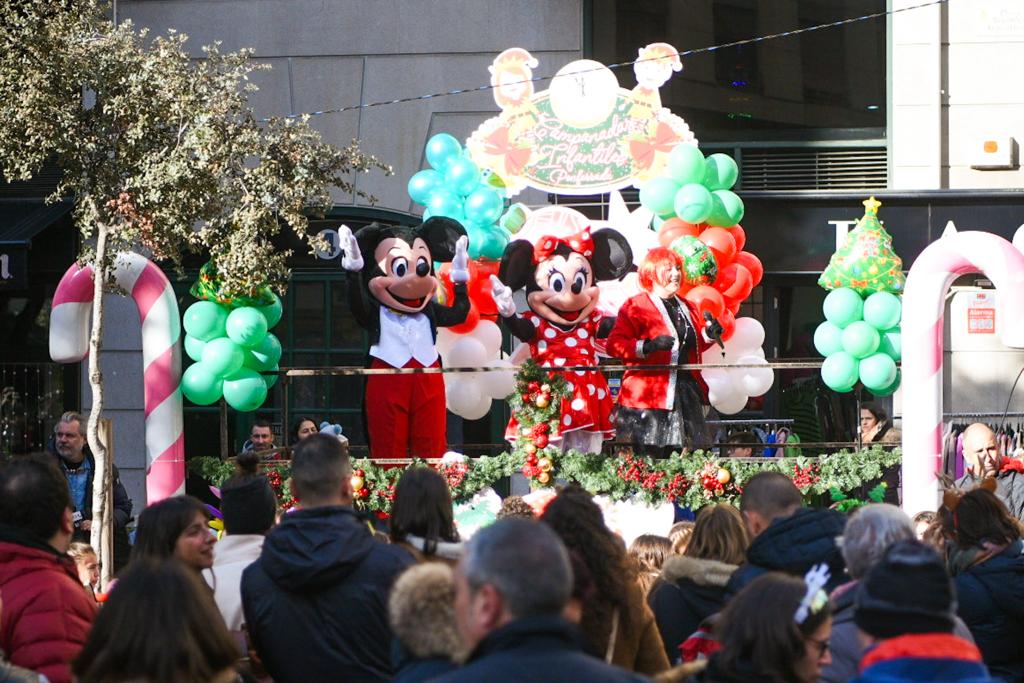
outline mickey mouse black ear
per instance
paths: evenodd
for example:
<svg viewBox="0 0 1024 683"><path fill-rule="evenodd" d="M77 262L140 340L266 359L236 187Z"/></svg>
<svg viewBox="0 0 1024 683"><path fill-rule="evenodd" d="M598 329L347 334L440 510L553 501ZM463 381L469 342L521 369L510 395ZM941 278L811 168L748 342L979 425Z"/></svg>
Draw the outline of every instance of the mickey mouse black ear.
<svg viewBox="0 0 1024 683"><path fill-rule="evenodd" d="M457 239L467 234L460 222L444 217L431 217L415 230L418 236L424 240L430 249L432 258L436 261L443 262L450 262L454 257Z"/></svg>

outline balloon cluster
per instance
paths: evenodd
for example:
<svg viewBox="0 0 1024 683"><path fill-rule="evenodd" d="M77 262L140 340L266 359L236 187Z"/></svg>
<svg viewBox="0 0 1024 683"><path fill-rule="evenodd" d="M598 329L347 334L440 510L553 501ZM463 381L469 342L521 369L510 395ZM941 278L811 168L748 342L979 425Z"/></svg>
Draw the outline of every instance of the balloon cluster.
<svg viewBox="0 0 1024 683"><path fill-rule="evenodd" d="M654 178L640 188L640 203L657 215L659 243L676 251L684 261L684 280L680 293L703 313L708 311L724 326L723 339L730 340L736 325L735 316L741 304L759 283L763 275L763 266L756 256L743 250L746 240L745 232L739 223L743 215L743 202L729 189L736 181L738 170L734 161L726 154L712 154L706 158L694 145L682 144L675 147L669 157L668 176Z"/></svg>
<svg viewBox="0 0 1024 683"><path fill-rule="evenodd" d="M452 332L450 328L439 328L437 334L437 347L444 367L457 367L472 368L489 367L506 369L502 371L451 373L444 374L448 409L453 413L469 420L479 419L487 415L494 399L503 400L515 390L515 370L509 360L500 358L502 334L497 324L488 320L478 321L471 331L463 334Z"/></svg>
<svg viewBox="0 0 1024 683"><path fill-rule="evenodd" d="M270 294L273 303L263 306L238 305L234 307L214 301L201 300L191 305L184 313L185 352L195 362L183 372L181 384L184 395L196 405L210 405L223 397L230 406L239 411L254 411L263 404L278 376L260 374L278 370L282 347L276 336L268 331L280 321L282 314L281 301L276 295Z"/></svg>
<svg viewBox="0 0 1024 683"><path fill-rule="evenodd" d="M708 398L711 405L719 412L725 414L734 414L744 409L750 397L764 395L774 382L774 373L767 363L762 346L765 336L763 326L756 319L743 317L735 321L735 328L731 337L724 345L724 351L714 346L703 353L702 362L706 364L725 364L742 366L753 365L762 367L707 368L700 372L708 388Z"/></svg>
<svg viewBox="0 0 1024 683"><path fill-rule="evenodd" d="M896 365L901 356L901 342L900 325L902 310L900 298L889 292L875 292L864 298L854 289L844 287L832 290L826 297L823 306L826 321L820 324L814 334L814 346L825 359L821 369L822 378L828 387L838 392L850 392L859 381L876 396L887 396L893 394L900 384L900 373Z"/></svg>
<svg viewBox="0 0 1024 683"><path fill-rule="evenodd" d="M463 149L458 140L449 134L442 133L432 136L427 143L425 153L431 168L419 171L410 178L407 188L409 195L413 201L426 207L423 216L424 220L432 216L444 216L459 221L466 229L469 239L469 256L474 259L500 259L512 233L499 223L505 210L505 197L500 179L488 170L482 171Z"/></svg>

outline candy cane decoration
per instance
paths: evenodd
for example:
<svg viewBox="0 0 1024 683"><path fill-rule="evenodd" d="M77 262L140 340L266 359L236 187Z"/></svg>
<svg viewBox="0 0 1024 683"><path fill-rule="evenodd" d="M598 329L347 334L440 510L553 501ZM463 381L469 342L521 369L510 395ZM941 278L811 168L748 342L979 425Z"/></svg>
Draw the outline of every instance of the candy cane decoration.
<svg viewBox="0 0 1024 683"><path fill-rule="evenodd" d="M147 461L146 491L148 504L184 492L185 469L182 397L180 389L180 318L176 298L166 275L144 256L124 251L116 257L113 271L115 284L131 294L137 306L142 326L144 377L144 397ZM76 263L69 268L59 283L53 299L49 337L50 355L56 363L81 362L88 355L90 321L93 297L93 270L89 266L82 268Z"/></svg>
<svg viewBox="0 0 1024 683"><path fill-rule="evenodd" d="M903 506L909 513L935 509L937 504L936 473L941 468L943 420L943 344L945 297L955 278L966 273L982 273L994 283L999 293L998 302L1002 342L1009 347L1024 349L1024 255L1002 237L984 232L947 233L926 248L913 264L908 275L904 294L902 330L904 351L902 364L903 384L906 398L903 402L902 462Z"/></svg>

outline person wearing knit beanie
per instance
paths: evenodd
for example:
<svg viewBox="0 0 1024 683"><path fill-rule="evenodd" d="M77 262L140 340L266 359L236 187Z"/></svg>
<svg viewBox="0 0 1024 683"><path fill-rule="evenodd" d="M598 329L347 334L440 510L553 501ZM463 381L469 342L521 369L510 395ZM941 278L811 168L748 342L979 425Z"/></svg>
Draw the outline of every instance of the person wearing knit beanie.
<svg viewBox="0 0 1024 683"><path fill-rule="evenodd" d="M858 586L854 618L862 639L868 646L860 662L860 676L851 680L866 683L908 681L952 682L969 683L991 680L976 645L953 634L956 603L952 582L942 561L934 550L920 542L907 540L894 543Z"/></svg>

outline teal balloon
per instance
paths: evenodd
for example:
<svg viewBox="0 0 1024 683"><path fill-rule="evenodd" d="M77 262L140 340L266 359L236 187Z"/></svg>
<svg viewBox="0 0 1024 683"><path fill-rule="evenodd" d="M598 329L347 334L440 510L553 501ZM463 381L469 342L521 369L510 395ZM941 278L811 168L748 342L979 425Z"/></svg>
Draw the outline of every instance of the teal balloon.
<svg viewBox="0 0 1024 683"><path fill-rule="evenodd" d="M720 153L708 155L705 161L705 174L702 183L710 190L728 190L732 188L738 177L738 168L736 163L730 156Z"/></svg>
<svg viewBox="0 0 1024 683"><path fill-rule="evenodd" d="M202 341L207 341L224 336L226 322L228 315L228 309L222 305L209 301L198 301L190 306L184 313L183 323L186 333Z"/></svg>
<svg viewBox="0 0 1024 683"><path fill-rule="evenodd" d="M878 351L887 355L895 361L901 360L901 329L897 327L892 329L884 331L880 333L880 343Z"/></svg>
<svg viewBox="0 0 1024 683"><path fill-rule="evenodd" d="M259 309L252 307L240 307L232 311L228 317L226 327L228 337L240 346L248 348L257 345L267 334L267 319Z"/></svg>
<svg viewBox="0 0 1024 683"><path fill-rule="evenodd" d="M657 215L655 215L652 220L652 226L651 224L652 229L656 231L659 230L666 220Z"/></svg>
<svg viewBox="0 0 1024 683"><path fill-rule="evenodd" d="M439 172L433 169L424 169L414 174L410 179L407 186L407 190L411 199L418 204L425 205L427 200L434 189L445 185L445 177Z"/></svg>
<svg viewBox="0 0 1024 683"><path fill-rule="evenodd" d="M695 145L680 143L669 153L668 168L670 177L681 185L693 183L702 183L705 177L706 169L704 156Z"/></svg>
<svg viewBox="0 0 1024 683"><path fill-rule="evenodd" d="M451 161L447 166L444 172L444 181L447 187L462 196L468 195L480 185L481 175L479 168L470 158L461 157Z"/></svg>
<svg viewBox="0 0 1024 683"><path fill-rule="evenodd" d="M214 373L203 363L197 362L187 368L182 375L181 386L184 396L197 405L209 405L219 400L222 395L223 379Z"/></svg>
<svg viewBox="0 0 1024 683"><path fill-rule="evenodd" d="M504 209L504 201L499 193L491 188L479 187L466 197L463 206L463 211L467 220L480 226L488 226L498 221Z"/></svg>
<svg viewBox="0 0 1024 683"><path fill-rule="evenodd" d="M880 336L877 330L866 321L856 321L849 324L842 332L842 346L844 351L859 359L865 358L877 352L880 342Z"/></svg>
<svg viewBox="0 0 1024 683"><path fill-rule="evenodd" d="M813 339L815 348L822 357L827 357L834 353L843 349L842 340L843 330L831 322L825 321L816 328Z"/></svg>
<svg viewBox="0 0 1024 683"><path fill-rule="evenodd" d="M277 382L279 378L277 374L263 374L262 376L267 386L268 390L274 386ZM279 365L275 364L270 370L275 372L279 370Z"/></svg>
<svg viewBox="0 0 1024 683"><path fill-rule="evenodd" d="M712 210L712 195L703 185L696 183L684 184L674 196L674 211L678 217L689 223L701 223L707 220Z"/></svg>
<svg viewBox="0 0 1024 683"><path fill-rule="evenodd" d="M263 314L267 322L267 328L271 329L279 323L283 314L283 309L281 300L277 295L272 293L273 299L273 303L269 305L257 308Z"/></svg>
<svg viewBox="0 0 1024 683"><path fill-rule="evenodd" d="M260 343L246 351L245 358L245 366L258 371L262 372L270 369L278 364L282 355L282 347L278 338L272 333L268 333Z"/></svg>
<svg viewBox="0 0 1024 683"><path fill-rule="evenodd" d="M244 359L243 348L227 337L222 337L207 342L202 353L202 363L210 373L222 378L236 371L243 366Z"/></svg>
<svg viewBox="0 0 1024 683"><path fill-rule="evenodd" d="M848 288L840 288L834 290L827 295L823 304L823 311L826 319L841 328L847 327L851 323L862 319L863 301L861 297L855 290Z"/></svg>
<svg viewBox="0 0 1024 683"><path fill-rule="evenodd" d="M452 218L458 220L462 218L464 214L462 209L463 201L455 192L446 187L438 187L433 190L428 198L426 206L432 216L442 216Z"/></svg>
<svg viewBox="0 0 1024 683"><path fill-rule="evenodd" d="M426 157L428 162L432 168L442 172L446 170L448 164L462 156L462 147L460 142L450 134L442 133L433 136L428 140L425 151Z"/></svg>
<svg viewBox="0 0 1024 683"><path fill-rule="evenodd" d="M895 380L887 387L880 389L872 390L871 393L878 397L884 397L892 395L899 387L901 383L901 371L897 369Z"/></svg>
<svg viewBox="0 0 1024 683"><path fill-rule="evenodd" d="M185 351L189 358L196 362L200 362L202 358L202 352L206 344L207 343L191 335L185 334L184 345Z"/></svg>
<svg viewBox="0 0 1024 683"><path fill-rule="evenodd" d="M716 190L711 193L711 211L706 221L710 226L728 228L736 225L742 220L744 213L744 206L742 200L734 193L728 190Z"/></svg>
<svg viewBox="0 0 1024 683"><path fill-rule="evenodd" d="M830 389L842 393L850 391L858 380L858 360L844 351L838 351L825 359L821 368L821 375L824 382Z"/></svg>
<svg viewBox="0 0 1024 683"><path fill-rule="evenodd" d="M891 386L897 377L897 369L894 359L883 353L876 353L860 360L859 371L860 380L868 390L873 392L877 390L884 390Z"/></svg>
<svg viewBox="0 0 1024 683"><path fill-rule="evenodd" d="M643 184L639 192L639 200L642 206L651 211L657 216L672 216L675 210L674 205L676 193L680 190L680 185L670 178L662 177L657 177Z"/></svg>
<svg viewBox="0 0 1024 683"><path fill-rule="evenodd" d="M223 384L223 393L225 401L233 408L241 412L249 412L257 409L265 402L268 392L267 383L259 373L249 368L241 368L224 379Z"/></svg>
<svg viewBox="0 0 1024 683"><path fill-rule="evenodd" d="M863 319L879 330L887 330L896 326L901 322L902 308L900 298L889 292L877 292L867 297L864 303Z"/></svg>

